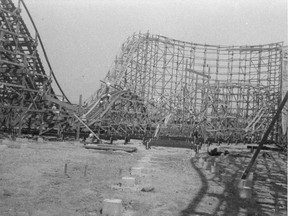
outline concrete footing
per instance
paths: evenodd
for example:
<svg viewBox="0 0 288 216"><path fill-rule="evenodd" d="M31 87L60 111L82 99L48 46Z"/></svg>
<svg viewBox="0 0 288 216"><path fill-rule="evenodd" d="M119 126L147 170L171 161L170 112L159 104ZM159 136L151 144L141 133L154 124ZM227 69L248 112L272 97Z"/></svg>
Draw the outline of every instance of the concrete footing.
<svg viewBox="0 0 288 216"><path fill-rule="evenodd" d="M204 160L201 156L199 159L199 166L202 167L203 167Z"/></svg>
<svg viewBox="0 0 288 216"><path fill-rule="evenodd" d="M252 196L252 189L250 187L244 186L244 187L240 189L239 194L240 198L246 199L250 199Z"/></svg>
<svg viewBox="0 0 288 216"><path fill-rule="evenodd" d="M151 159L147 157L145 157L139 160L139 162L142 162L144 163L147 162L145 163L150 162Z"/></svg>
<svg viewBox="0 0 288 216"><path fill-rule="evenodd" d="M242 179L240 179L238 183L237 187L240 189L244 187L245 187L246 183L246 180Z"/></svg>
<svg viewBox="0 0 288 216"><path fill-rule="evenodd" d="M131 170L131 175L141 175L142 173L142 169L144 168L140 167L132 167Z"/></svg>
<svg viewBox="0 0 288 216"><path fill-rule="evenodd" d="M106 199L103 201L102 216L121 216L122 210L122 200L120 199Z"/></svg>
<svg viewBox="0 0 288 216"><path fill-rule="evenodd" d="M21 148L21 144L20 143L12 142L8 144L7 143L7 148L20 149Z"/></svg>
<svg viewBox="0 0 288 216"><path fill-rule="evenodd" d="M247 185L250 184L250 180L248 180L240 179L238 186L239 190L239 194L240 198L245 199L250 199L252 196L252 188L249 186Z"/></svg>
<svg viewBox="0 0 288 216"><path fill-rule="evenodd" d="M193 159L196 155L196 152L194 151L192 151L191 156Z"/></svg>
<svg viewBox="0 0 288 216"><path fill-rule="evenodd" d="M254 172L250 172L246 181L246 186L251 187L253 186Z"/></svg>
<svg viewBox="0 0 288 216"><path fill-rule="evenodd" d="M221 176L221 181L225 183L228 182L232 181L231 180L231 177L228 173L224 172L226 173L222 173Z"/></svg>
<svg viewBox="0 0 288 216"><path fill-rule="evenodd" d="M211 166L211 163L208 161L204 161L203 164L203 169L205 170L209 170Z"/></svg>
<svg viewBox="0 0 288 216"><path fill-rule="evenodd" d="M216 168L217 170L216 164L212 165L211 164L211 168L210 172L212 173L216 173L217 172Z"/></svg>
<svg viewBox="0 0 288 216"><path fill-rule="evenodd" d="M133 177L122 177L122 186L125 187L134 187L135 185L135 178Z"/></svg>
<svg viewBox="0 0 288 216"><path fill-rule="evenodd" d="M151 158L152 157L147 155L142 158L144 160L148 160L148 162Z"/></svg>
<svg viewBox="0 0 288 216"><path fill-rule="evenodd" d="M7 148L7 145L0 145L0 151L2 151Z"/></svg>

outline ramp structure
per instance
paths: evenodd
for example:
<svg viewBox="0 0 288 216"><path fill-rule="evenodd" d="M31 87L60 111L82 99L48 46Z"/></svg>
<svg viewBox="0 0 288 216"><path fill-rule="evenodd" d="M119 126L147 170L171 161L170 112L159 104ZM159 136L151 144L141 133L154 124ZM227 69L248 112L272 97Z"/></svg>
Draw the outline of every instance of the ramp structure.
<svg viewBox="0 0 288 216"><path fill-rule="evenodd" d="M23 0L19 1L16 7L11 0L0 0L0 131L9 131L17 129L18 133L30 133L45 134L52 132L60 134L69 131L75 134L78 127L78 132L93 131L98 137L121 138L155 138L163 138L189 140L195 137L204 141L225 141L229 142L248 141L255 142L259 140L275 114L287 86L287 47L283 47L283 42L260 45L228 46L217 46L177 40L158 35L147 33L134 34L123 43L117 56L100 87L84 104L72 105L67 98L59 85L51 67L38 31ZM277 121L268 139L272 141L283 142L285 135L287 140L287 123L285 110L281 118ZM35 32L35 36L30 33L21 15L23 11L27 13ZM43 52L46 68L40 58L39 49ZM80 123L86 126L80 128ZM55 91L61 93L56 95Z"/></svg>
<svg viewBox="0 0 288 216"><path fill-rule="evenodd" d="M67 99L59 85L57 86L63 94L56 96L52 86L52 82L58 83L55 77L46 54L40 37L32 19L30 20L34 28L35 35L31 35L20 13L24 10L30 15L23 1L19 1L16 7L12 0L1 0L0 3L0 127L1 131L11 132L13 129L17 133L42 133L46 129L56 127L58 124L63 125L68 121L59 115L65 111L57 104L44 99L49 96L59 102L59 98ZM47 73L40 58L39 50L42 48L44 54L48 71Z"/></svg>

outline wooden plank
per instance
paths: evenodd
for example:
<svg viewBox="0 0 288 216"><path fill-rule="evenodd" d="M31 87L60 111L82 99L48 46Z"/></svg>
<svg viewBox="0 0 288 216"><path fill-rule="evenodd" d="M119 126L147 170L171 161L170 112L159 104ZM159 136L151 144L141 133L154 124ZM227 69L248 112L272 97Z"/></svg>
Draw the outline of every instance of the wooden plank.
<svg viewBox="0 0 288 216"><path fill-rule="evenodd" d="M211 79L211 76L205 74L192 69L186 68L185 70L189 72L191 72L204 77L210 79Z"/></svg>
<svg viewBox="0 0 288 216"><path fill-rule="evenodd" d="M101 139L93 132L94 131L90 129L86 124L87 123L84 123L74 112L73 114L86 128L99 140Z"/></svg>
<svg viewBox="0 0 288 216"><path fill-rule="evenodd" d="M21 88L25 88L25 86L23 85L14 84L2 82L0 82L0 85L2 85L14 87Z"/></svg>
<svg viewBox="0 0 288 216"><path fill-rule="evenodd" d="M0 60L0 65L4 63L9 64L20 67L25 67L24 64L19 64L14 62L1 59Z"/></svg>
<svg viewBox="0 0 288 216"><path fill-rule="evenodd" d="M138 151L136 147L119 146L104 144L87 144L89 145L85 145L86 150L87 149L104 150L108 150L117 151L115 150L125 151L130 153Z"/></svg>
<svg viewBox="0 0 288 216"><path fill-rule="evenodd" d="M277 151L281 151L281 149L276 146L277 147L273 146L270 146L266 145L262 147L262 150L270 150ZM247 149L255 149L259 146L255 144L256 145L247 145Z"/></svg>
<svg viewBox="0 0 288 216"><path fill-rule="evenodd" d="M61 101L48 95L45 95L43 98L47 100L57 104L64 108L72 110L76 112L78 111L78 107Z"/></svg>

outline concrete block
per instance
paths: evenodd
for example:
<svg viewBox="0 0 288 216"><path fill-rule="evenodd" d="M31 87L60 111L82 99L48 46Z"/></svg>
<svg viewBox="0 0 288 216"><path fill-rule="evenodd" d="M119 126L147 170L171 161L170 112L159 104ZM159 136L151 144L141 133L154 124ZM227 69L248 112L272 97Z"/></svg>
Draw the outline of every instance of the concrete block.
<svg viewBox="0 0 288 216"><path fill-rule="evenodd" d="M15 215L20 216L28 216L30 215L26 212L17 212L17 214Z"/></svg>
<svg viewBox="0 0 288 216"><path fill-rule="evenodd" d="M12 142L8 144L7 145L8 148L19 149L21 148L21 144L16 142Z"/></svg>
<svg viewBox="0 0 288 216"><path fill-rule="evenodd" d="M2 144L10 144L11 143L10 140L6 139L4 139L3 141L2 139Z"/></svg>
<svg viewBox="0 0 288 216"><path fill-rule="evenodd" d="M142 173L142 169L144 168L140 167L132 167L131 170L131 175L141 175Z"/></svg>
<svg viewBox="0 0 288 216"><path fill-rule="evenodd" d="M201 156L199 159L199 166L202 167L203 167L204 160Z"/></svg>
<svg viewBox="0 0 288 216"><path fill-rule="evenodd" d="M225 183L232 181L231 176L229 174L225 173L221 174L221 181Z"/></svg>
<svg viewBox="0 0 288 216"><path fill-rule="evenodd" d="M4 151L7 147L7 145L0 145L0 151Z"/></svg>
<svg viewBox="0 0 288 216"><path fill-rule="evenodd" d="M244 179L240 179L238 183L237 187L240 189L244 188L246 185L246 180Z"/></svg>
<svg viewBox="0 0 288 216"><path fill-rule="evenodd" d="M21 144L21 148L27 148L28 146L28 144Z"/></svg>
<svg viewBox="0 0 288 216"><path fill-rule="evenodd" d="M86 214L88 215L86 216L97 216L99 215L95 212L91 212Z"/></svg>
<svg viewBox="0 0 288 216"><path fill-rule="evenodd" d="M147 168L143 168L141 172L143 174L150 174L156 171L155 170L154 168L149 168L145 167Z"/></svg>
<svg viewBox="0 0 288 216"><path fill-rule="evenodd" d="M147 162L146 163L151 161L151 159L149 158L143 158L138 161L140 162L145 162L143 163Z"/></svg>
<svg viewBox="0 0 288 216"><path fill-rule="evenodd" d="M247 180L252 182L254 178L254 172L250 172L248 176Z"/></svg>
<svg viewBox="0 0 288 216"><path fill-rule="evenodd" d="M122 200L120 199L106 199L103 201L102 216L121 216L122 208Z"/></svg>
<svg viewBox="0 0 288 216"><path fill-rule="evenodd" d="M250 187L244 186L244 187L240 189L239 194L240 198L245 199L250 199L252 196L252 189Z"/></svg>
<svg viewBox="0 0 288 216"><path fill-rule="evenodd" d="M250 174L247 179L246 182L246 186L249 187L253 187L253 176L251 180L251 178L249 178Z"/></svg>
<svg viewBox="0 0 288 216"><path fill-rule="evenodd" d="M135 185L135 178L133 177L122 177L122 186L125 187L134 187Z"/></svg>
<svg viewBox="0 0 288 216"><path fill-rule="evenodd" d="M37 142L40 143L44 143L44 139L42 137L38 137Z"/></svg>
<svg viewBox="0 0 288 216"><path fill-rule="evenodd" d="M210 172L212 173L216 173L217 172L217 168L216 165L212 165L211 168Z"/></svg>
<svg viewBox="0 0 288 216"><path fill-rule="evenodd" d="M203 168L204 170L208 170L209 168L209 162L205 161L203 163Z"/></svg>
<svg viewBox="0 0 288 216"><path fill-rule="evenodd" d="M146 155L142 157L144 158L142 159L151 159L151 155Z"/></svg>
<svg viewBox="0 0 288 216"><path fill-rule="evenodd" d="M194 151L192 151L191 156L193 159L196 155L196 152Z"/></svg>

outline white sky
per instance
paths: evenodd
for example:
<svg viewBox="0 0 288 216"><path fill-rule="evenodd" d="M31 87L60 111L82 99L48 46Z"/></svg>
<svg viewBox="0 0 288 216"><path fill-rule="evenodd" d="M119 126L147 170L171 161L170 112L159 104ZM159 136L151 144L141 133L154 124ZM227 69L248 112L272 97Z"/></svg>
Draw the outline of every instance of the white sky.
<svg viewBox="0 0 288 216"><path fill-rule="evenodd" d="M24 0L37 26L55 74L65 93L72 102L77 103L80 93L85 100L96 91L109 69L123 42L132 34L140 31L144 33L148 31L153 34L158 34L180 40L217 45L243 45L264 44L282 41L287 45L287 0Z"/></svg>

